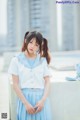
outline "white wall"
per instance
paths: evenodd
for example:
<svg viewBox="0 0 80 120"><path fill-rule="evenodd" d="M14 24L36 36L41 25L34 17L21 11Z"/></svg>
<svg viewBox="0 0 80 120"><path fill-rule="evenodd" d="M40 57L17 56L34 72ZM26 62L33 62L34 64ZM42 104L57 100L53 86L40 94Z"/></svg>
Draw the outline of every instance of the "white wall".
<svg viewBox="0 0 80 120"><path fill-rule="evenodd" d="M52 109L53 120L80 120L80 81L71 81L73 82L67 81L69 82L55 82L51 83L51 88L50 97Z"/></svg>

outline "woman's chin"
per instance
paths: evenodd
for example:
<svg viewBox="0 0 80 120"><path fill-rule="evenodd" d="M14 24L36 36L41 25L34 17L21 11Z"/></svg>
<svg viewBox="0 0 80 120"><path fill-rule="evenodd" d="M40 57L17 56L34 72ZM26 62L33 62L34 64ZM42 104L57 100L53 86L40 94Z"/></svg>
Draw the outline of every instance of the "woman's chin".
<svg viewBox="0 0 80 120"><path fill-rule="evenodd" d="M33 51L29 51L29 54L34 54L34 52Z"/></svg>

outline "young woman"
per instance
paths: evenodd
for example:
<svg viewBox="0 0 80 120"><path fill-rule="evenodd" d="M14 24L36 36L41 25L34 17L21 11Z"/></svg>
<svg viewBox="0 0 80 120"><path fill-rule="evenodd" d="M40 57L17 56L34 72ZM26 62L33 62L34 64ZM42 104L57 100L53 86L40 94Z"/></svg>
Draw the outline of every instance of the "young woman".
<svg viewBox="0 0 80 120"><path fill-rule="evenodd" d="M17 120L52 120L51 115L50 105L48 96L49 92L50 75L48 65L47 63L48 57L46 61L46 56L44 57L42 57L40 53L42 52L42 46L43 36L38 32L35 31L31 32L26 32L25 37L24 35L24 40L22 48L22 52L18 55L12 58L8 71L12 76L13 83L13 87L18 97L17 106Z"/></svg>

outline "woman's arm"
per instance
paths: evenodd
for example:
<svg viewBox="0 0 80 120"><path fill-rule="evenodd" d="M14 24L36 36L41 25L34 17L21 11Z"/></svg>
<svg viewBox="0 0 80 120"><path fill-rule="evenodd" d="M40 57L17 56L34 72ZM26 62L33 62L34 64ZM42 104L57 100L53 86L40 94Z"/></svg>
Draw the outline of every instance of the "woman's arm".
<svg viewBox="0 0 80 120"><path fill-rule="evenodd" d="M26 109L28 112L28 113L32 114L36 111L35 110L31 104L27 101L22 92L19 86L19 77L16 75L12 75L13 87L13 88L15 91L17 95L21 100L24 105L25 105Z"/></svg>
<svg viewBox="0 0 80 120"><path fill-rule="evenodd" d="M44 103L49 94L50 84L50 78L51 77L47 76L45 78L44 76L45 84L44 95L43 95L42 100Z"/></svg>
<svg viewBox="0 0 80 120"><path fill-rule="evenodd" d="M41 100L39 101L38 102L35 107L36 109L37 107L36 113L41 111L44 105L44 101L45 102L47 97L48 97L50 85L50 79L49 81L50 77L49 76L45 76L47 77L44 77L45 83L45 87L43 96Z"/></svg>
<svg viewBox="0 0 80 120"><path fill-rule="evenodd" d="M12 75L13 86L12 84L14 91L15 89L15 91L17 95L21 100L24 105L27 103L28 105L28 101L27 101L22 93L21 89L19 87L19 79L17 75Z"/></svg>

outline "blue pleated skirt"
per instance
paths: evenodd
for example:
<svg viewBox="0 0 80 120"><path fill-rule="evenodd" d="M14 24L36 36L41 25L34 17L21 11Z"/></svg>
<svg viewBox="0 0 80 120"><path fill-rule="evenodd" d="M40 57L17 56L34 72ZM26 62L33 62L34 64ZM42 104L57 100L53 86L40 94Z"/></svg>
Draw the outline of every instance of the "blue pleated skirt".
<svg viewBox="0 0 80 120"><path fill-rule="evenodd" d="M39 112L34 114L29 114L26 110L24 105L19 98L17 101L17 120L52 120L50 105L49 98L47 98L44 104L44 105L43 109ZM35 106L38 101L42 98L44 92L45 91L41 89L37 89L25 88L26 89L22 89L22 91L25 97L32 106Z"/></svg>

